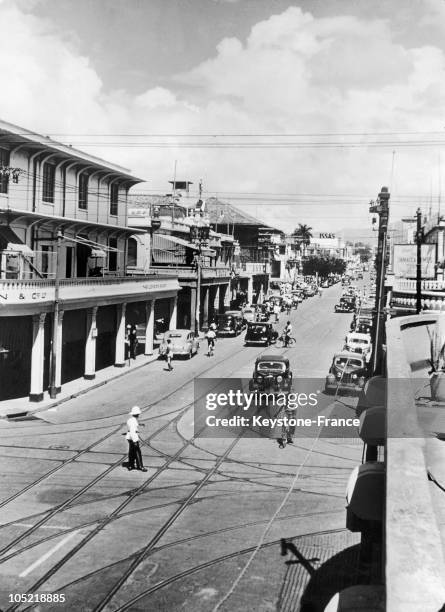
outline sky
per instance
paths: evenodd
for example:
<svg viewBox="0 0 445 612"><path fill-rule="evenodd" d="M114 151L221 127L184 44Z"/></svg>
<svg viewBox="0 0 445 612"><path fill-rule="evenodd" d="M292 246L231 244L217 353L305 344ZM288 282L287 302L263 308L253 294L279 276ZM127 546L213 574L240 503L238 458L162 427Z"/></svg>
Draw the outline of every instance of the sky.
<svg viewBox="0 0 445 612"><path fill-rule="evenodd" d="M0 119L52 137L119 164L146 180L135 190L165 194L176 167L177 180L203 181L204 195L217 195L278 228L290 231L303 222L322 232L370 228L369 203L384 185L391 187L391 219L412 214L417 207L437 209L441 200L445 154L445 4L444 0L299 0L0 0Z"/></svg>

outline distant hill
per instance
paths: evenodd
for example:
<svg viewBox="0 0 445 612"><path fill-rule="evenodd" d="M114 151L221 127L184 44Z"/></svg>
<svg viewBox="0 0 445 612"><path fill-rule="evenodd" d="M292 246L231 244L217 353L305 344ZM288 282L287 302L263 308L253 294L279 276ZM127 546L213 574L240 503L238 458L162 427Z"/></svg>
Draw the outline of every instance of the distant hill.
<svg viewBox="0 0 445 612"><path fill-rule="evenodd" d="M372 247L377 240L377 232L372 230L371 228L363 228L345 228L336 232L337 235L342 235L345 241L369 243Z"/></svg>

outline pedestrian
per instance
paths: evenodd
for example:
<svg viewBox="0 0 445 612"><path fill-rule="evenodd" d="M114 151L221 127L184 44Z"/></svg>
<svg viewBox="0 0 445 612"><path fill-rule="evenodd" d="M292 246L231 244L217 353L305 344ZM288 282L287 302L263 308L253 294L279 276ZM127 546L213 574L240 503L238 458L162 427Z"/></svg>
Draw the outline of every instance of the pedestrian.
<svg viewBox="0 0 445 612"><path fill-rule="evenodd" d="M139 436L138 431L140 426L144 426L143 424L139 424L138 418L142 412L138 406L133 406L130 412L130 417L127 421L127 431L126 438L129 444L128 455L128 464L127 469L130 471L136 469L143 472L147 472L147 469L143 465L142 455L139 444Z"/></svg>
<svg viewBox="0 0 445 612"><path fill-rule="evenodd" d="M173 349L172 347L171 340L167 338L166 357L168 370L171 371L173 370L172 362L173 354Z"/></svg>
<svg viewBox="0 0 445 612"><path fill-rule="evenodd" d="M290 321L287 321L283 334L284 347L287 348L288 346L292 331L292 326Z"/></svg>
<svg viewBox="0 0 445 612"><path fill-rule="evenodd" d="M275 315L275 322L279 322L279 315L281 311L281 310L280 306L278 302L275 302L275 304L273 308L273 311Z"/></svg>
<svg viewBox="0 0 445 612"><path fill-rule="evenodd" d="M318 292L320 299L322 296L322 294L323 292L321 287L318 288Z"/></svg>
<svg viewBox="0 0 445 612"><path fill-rule="evenodd" d="M138 342L137 337L137 333L136 326L128 324L127 327L127 336L126 341L128 353L128 359L136 360L136 351Z"/></svg>
<svg viewBox="0 0 445 612"><path fill-rule="evenodd" d="M206 337L208 345L208 351L207 355L210 356L208 357L213 356L214 352L215 343L216 335L215 331L212 329L210 327L206 334Z"/></svg>
<svg viewBox="0 0 445 612"><path fill-rule="evenodd" d="M291 313L292 304L289 300L286 303L286 313L289 317Z"/></svg>

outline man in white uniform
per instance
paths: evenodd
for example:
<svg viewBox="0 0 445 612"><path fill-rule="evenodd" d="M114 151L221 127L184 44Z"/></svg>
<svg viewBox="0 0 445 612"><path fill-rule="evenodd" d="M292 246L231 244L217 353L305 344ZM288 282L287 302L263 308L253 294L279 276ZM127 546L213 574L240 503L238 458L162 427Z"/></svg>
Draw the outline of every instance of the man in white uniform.
<svg viewBox="0 0 445 612"><path fill-rule="evenodd" d="M147 469L143 465L141 451L139 445L139 438L138 431L139 425L138 418L141 413L139 406L133 406L130 413L130 417L127 421L127 433L126 438L129 444L128 457L128 471L135 469L139 470L143 472L147 472Z"/></svg>

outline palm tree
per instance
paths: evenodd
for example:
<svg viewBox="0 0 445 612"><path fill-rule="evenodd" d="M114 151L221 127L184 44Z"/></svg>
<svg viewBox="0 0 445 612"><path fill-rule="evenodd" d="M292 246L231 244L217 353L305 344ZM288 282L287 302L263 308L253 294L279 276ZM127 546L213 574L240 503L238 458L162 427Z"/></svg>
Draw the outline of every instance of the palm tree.
<svg viewBox="0 0 445 612"><path fill-rule="evenodd" d="M294 230L292 234L296 239L297 248L300 249L300 245L303 244L305 247L309 245L312 237L313 237L311 232L312 228L308 225L299 223L298 227Z"/></svg>

